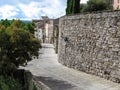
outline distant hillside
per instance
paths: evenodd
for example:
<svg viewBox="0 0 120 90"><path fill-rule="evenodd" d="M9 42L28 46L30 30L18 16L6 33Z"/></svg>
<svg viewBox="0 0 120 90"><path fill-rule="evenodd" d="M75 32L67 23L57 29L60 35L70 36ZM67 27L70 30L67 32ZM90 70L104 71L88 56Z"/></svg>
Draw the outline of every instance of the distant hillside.
<svg viewBox="0 0 120 90"><path fill-rule="evenodd" d="M30 20L20 20L25 23L29 23L33 21ZM11 21L13 20L9 20L7 21ZM0 21L1 23L2 18Z"/></svg>
<svg viewBox="0 0 120 90"><path fill-rule="evenodd" d="M22 20L24 23L29 23L33 21L27 20Z"/></svg>

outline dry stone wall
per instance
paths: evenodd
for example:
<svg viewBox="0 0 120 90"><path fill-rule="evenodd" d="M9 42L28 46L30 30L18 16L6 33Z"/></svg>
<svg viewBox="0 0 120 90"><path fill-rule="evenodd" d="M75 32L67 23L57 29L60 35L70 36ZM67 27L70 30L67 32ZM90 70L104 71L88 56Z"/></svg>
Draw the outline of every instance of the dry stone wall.
<svg viewBox="0 0 120 90"><path fill-rule="evenodd" d="M120 11L108 11L104 12L100 12L87 14L74 15L68 16L64 16L60 18L59 23L59 31L60 29L59 38L59 62L71 68L73 68L84 72L102 77L113 81L116 82L120 83Z"/></svg>

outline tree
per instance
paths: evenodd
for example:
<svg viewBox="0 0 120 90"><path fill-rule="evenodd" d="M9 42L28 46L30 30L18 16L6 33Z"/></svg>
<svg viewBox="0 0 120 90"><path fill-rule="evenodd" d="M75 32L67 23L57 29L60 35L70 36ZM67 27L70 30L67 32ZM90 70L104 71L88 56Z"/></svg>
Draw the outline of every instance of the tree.
<svg viewBox="0 0 120 90"><path fill-rule="evenodd" d="M86 4L80 4L80 13L85 12L86 8Z"/></svg>
<svg viewBox="0 0 120 90"><path fill-rule="evenodd" d="M4 30L0 30L0 75L3 74L5 75L10 73L11 71L12 73L12 69L14 72L14 69L12 67L16 68L14 66L16 65L12 66L14 65L10 65L12 64L7 61L9 61L8 58L9 60L8 54L9 56L9 51L11 50L8 50L12 47L10 47L11 45L10 40L10 36L6 34ZM11 68L10 69L10 67L11 67Z"/></svg>
<svg viewBox="0 0 120 90"><path fill-rule="evenodd" d="M24 27L25 30L27 30L33 34L34 34L35 30L35 24L32 22L28 23L26 23Z"/></svg>
<svg viewBox="0 0 120 90"><path fill-rule="evenodd" d="M67 2L66 15L79 13L80 11L80 0L68 0Z"/></svg>
<svg viewBox="0 0 120 90"><path fill-rule="evenodd" d="M75 4L74 5L74 13L77 14L75 13L80 13L80 0L74 0Z"/></svg>
<svg viewBox="0 0 120 90"><path fill-rule="evenodd" d="M113 7L111 3L111 0L105 0L106 6L107 6L107 10L113 10Z"/></svg>
<svg viewBox="0 0 120 90"><path fill-rule="evenodd" d="M6 27L10 26L10 21L6 19L4 21L3 18L0 22L1 25L4 25L4 27L8 28Z"/></svg>
<svg viewBox="0 0 120 90"><path fill-rule="evenodd" d="M71 13L72 2L71 1L73 0L67 0L67 3L66 14L67 15Z"/></svg>
<svg viewBox="0 0 120 90"><path fill-rule="evenodd" d="M97 11L107 10L111 9L111 7L109 3L109 0L90 0L86 3L88 4L84 7L83 13L84 12L90 11L88 12Z"/></svg>
<svg viewBox="0 0 120 90"><path fill-rule="evenodd" d="M0 27L1 25L5 27L5 28L9 28L12 27L10 28L14 27L19 28L23 28L23 29L28 31L33 34L34 34L35 28L35 24L32 22L26 23L20 20L16 20L12 19L14 20L9 20L5 19L4 21L3 18L0 22Z"/></svg>
<svg viewBox="0 0 120 90"><path fill-rule="evenodd" d="M40 41L34 37L32 33L27 30L25 30L23 26L25 25L21 22L22 21L16 20L14 21L13 22L9 27L4 30L4 28L5 27L1 26L0 31L0 73L3 72L1 73L5 72L9 73L11 71L12 68L12 70L19 67L19 65L25 65L28 61L32 60L32 57L35 56L37 57L39 55L38 53L40 46L41 48ZM9 67L6 69L4 68ZM10 68L11 66L11 69Z"/></svg>
<svg viewBox="0 0 120 90"><path fill-rule="evenodd" d="M25 25L25 23L20 20L15 20L11 23L10 27L23 28Z"/></svg>

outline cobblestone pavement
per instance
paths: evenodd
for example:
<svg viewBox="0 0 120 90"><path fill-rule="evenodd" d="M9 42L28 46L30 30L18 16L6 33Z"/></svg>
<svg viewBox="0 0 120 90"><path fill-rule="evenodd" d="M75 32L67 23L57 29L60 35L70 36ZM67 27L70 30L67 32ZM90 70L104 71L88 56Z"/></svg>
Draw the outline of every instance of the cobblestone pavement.
<svg viewBox="0 0 120 90"><path fill-rule="evenodd" d="M71 69L64 66L59 63L58 62L57 54L55 54L53 45L51 44L43 44L42 47L44 48L40 49L40 54L38 59L32 60L30 63L29 61L28 65L24 68L31 71L33 75L37 78L38 81L40 81L50 88L50 90L120 90L120 84L117 84L95 76L86 74L82 72Z"/></svg>

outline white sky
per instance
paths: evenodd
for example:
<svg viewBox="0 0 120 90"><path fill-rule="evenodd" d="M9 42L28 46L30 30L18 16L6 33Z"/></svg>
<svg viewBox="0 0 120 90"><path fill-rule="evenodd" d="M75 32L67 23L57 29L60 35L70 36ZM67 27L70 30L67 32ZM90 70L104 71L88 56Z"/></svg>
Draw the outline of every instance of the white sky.
<svg viewBox="0 0 120 90"><path fill-rule="evenodd" d="M89 0L81 0L81 3L85 3Z"/></svg>
<svg viewBox="0 0 120 90"><path fill-rule="evenodd" d="M46 15L51 18L57 18L62 16L65 15L65 12L67 0L0 0L0 19L14 19L12 18L16 19L14 18L19 19L17 18L21 19L30 20L34 19L38 19L42 16L46 16ZM89 0L81 0L81 3L85 3Z"/></svg>

